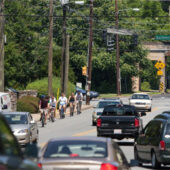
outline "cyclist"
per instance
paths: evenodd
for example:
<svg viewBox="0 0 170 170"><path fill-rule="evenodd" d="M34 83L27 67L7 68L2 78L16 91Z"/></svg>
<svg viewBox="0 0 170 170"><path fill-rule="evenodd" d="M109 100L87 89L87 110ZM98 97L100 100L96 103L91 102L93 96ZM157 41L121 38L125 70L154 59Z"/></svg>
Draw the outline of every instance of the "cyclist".
<svg viewBox="0 0 170 170"><path fill-rule="evenodd" d="M52 112L50 111L54 110L54 118L56 118L56 110L57 102L55 97L54 96L53 94L49 100L49 111Z"/></svg>
<svg viewBox="0 0 170 170"><path fill-rule="evenodd" d="M42 95L41 97L40 95L39 107L40 113L41 111L41 115L40 122L42 118L43 110L45 113L45 124L46 124L48 109L48 103L49 97L44 95Z"/></svg>
<svg viewBox="0 0 170 170"><path fill-rule="evenodd" d="M77 107L77 109L79 104L79 111L81 114L81 105L82 107L83 96L81 92L79 90L76 94Z"/></svg>
<svg viewBox="0 0 170 170"><path fill-rule="evenodd" d="M66 112L67 100L67 98L66 98L64 93L63 92L59 98L58 103L59 101L59 111L60 113L62 106L64 109L64 114Z"/></svg>
<svg viewBox="0 0 170 170"><path fill-rule="evenodd" d="M73 92L72 92L70 97L69 95L69 101L70 111L70 116L72 111L73 113L72 113L73 115L74 111L76 100L76 98ZM73 110L70 109L74 108L73 109Z"/></svg>

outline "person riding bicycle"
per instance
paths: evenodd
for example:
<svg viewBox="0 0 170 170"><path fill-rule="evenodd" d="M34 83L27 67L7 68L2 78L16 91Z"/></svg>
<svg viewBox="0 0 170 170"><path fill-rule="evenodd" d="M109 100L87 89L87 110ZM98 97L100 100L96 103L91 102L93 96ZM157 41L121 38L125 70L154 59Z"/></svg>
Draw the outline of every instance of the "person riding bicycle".
<svg viewBox="0 0 170 170"><path fill-rule="evenodd" d="M81 113L81 106L82 106L83 96L82 93L79 91L76 94L77 107L79 103L79 111ZM78 108L78 107L77 108Z"/></svg>
<svg viewBox="0 0 170 170"><path fill-rule="evenodd" d="M56 110L57 102L55 97L54 96L53 94L49 100L49 111L52 112L50 111L54 110L54 116L56 119Z"/></svg>
<svg viewBox="0 0 170 170"><path fill-rule="evenodd" d="M46 124L48 109L48 99L49 101L48 96L42 95L41 97L40 95L39 107L40 113L41 111L41 115L40 122L42 118L43 110L45 113L45 122L44 120L45 124Z"/></svg>
<svg viewBox="0 0 170 170"><path fill-rule="evenodd" d="M72 115L74 112L75 105L76 103L76 98L73 92L72 92L70 97L69 95L69 101L70 111L70 116L72 111L73 112ZM73 107L73 111L72 109Z"/></svg>
<svg viewBox="0 0 170 170"><path fill-rule="evenodd" d="M63 92L59 98L58 103L59 101L59 111L60 113L62 106L64 110L64 114L66 112L67 100L67 96L66 98L64 93Z"/></svg>

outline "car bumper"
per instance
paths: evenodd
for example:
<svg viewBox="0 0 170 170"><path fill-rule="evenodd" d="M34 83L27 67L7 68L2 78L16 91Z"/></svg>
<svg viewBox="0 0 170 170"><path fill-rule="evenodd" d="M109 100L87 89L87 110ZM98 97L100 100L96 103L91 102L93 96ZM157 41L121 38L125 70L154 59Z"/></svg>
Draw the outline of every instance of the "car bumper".
<svg viewBox="0 0 170 170"><path fill-rule="evenodd" d="M170 165L170 151L164 151L160 152L159 158L160 158L159 162L161 163Z"/></svg>
<svg viewBox="0 0 170 170"><path fill-rule="evenodd" d="M147 111L151 109L151 106L149 105L133 105L136 109L138 111Z"/></svg>
<svg viewBox="0 0 170 170"><path fill-rule="evenodd" d="M139 133L139 129L121 129L121 133L115 133L114 131L118 129L105 129L97 128L97 132L98 136L102 136L116 138L133 138L137 137Z"/></svg>
<svg viewBox="0 0 170 170"><path fill-rule="evenodd" d="M30 138L29 134L23 134L19 135L15 135L20 145L25 145L29 143L30 142Z"/></svg>

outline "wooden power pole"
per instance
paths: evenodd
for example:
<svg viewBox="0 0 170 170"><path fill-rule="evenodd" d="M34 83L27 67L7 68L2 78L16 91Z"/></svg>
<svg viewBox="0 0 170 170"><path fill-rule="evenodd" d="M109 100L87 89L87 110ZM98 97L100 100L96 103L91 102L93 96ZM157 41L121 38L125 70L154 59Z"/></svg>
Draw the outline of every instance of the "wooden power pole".
<svg viewBox="0 0 170 170"><path fill-rule="evenodd" d="M87 86L88 88L86 98L86 104L89 105L90 103L90 97L91 83L92 67L92 54L93 38L93 0L90 0L90 13L89 28L89 54L88 58L89 56L88 61L88 70L87 70L88 72L87 77L88 75L87 80Z"/></svg>
<svg viewBox="0 0 170 170"><path fill-rule="evenodd" d="M53 71L52 66L53 68L53 0L50 0L49 5L50 6L49 17L50 24L49 29L49 44L48 59L48 95L51 96L52 94L52 85Z"/></svg>
<svg viewBox="0 0 170 170"><path fill-rule="evenodd" d="M4 11L3 13L4 8L4 4L5 0L0 0L0 92L3 92L4 90Z"/></svg>

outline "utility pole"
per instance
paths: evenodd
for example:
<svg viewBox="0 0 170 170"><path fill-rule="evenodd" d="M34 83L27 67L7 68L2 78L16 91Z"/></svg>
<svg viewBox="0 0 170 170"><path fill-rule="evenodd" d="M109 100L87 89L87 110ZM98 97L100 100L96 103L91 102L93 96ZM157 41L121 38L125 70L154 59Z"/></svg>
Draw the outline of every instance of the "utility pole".
<svg viewBox="0 0 170 170"><path fill-rule="evenodd" d="M66 95L66 91L65 84L68 83L64 81L66 80L65 78L66 74L65 76L65 69L66 53L66 12L67 8L65 3L63 6L63 29L62 42L63 40L62 48L62 52L61 67L61 92L64 92Z"/></svg>
<svg viewBox="0 0 170 170"><path fill-rule="evenodd" d="M120 88L121 84L120 80L121 82L120 77L120 59L119 44L119 36L120 35L116 34L116 72L117 78L116 76L117 88L117 94L119 97L121 93L120 92ZM115 0L115 26L118 31L119 25L119 17L118 4L118 0Z"/></svg>
<svg viewBox="0 0 170 170"><path fill-rule="evenodd" d="M89 105L90 103L90 97L91 83L92 67L92 54L93 38L93 0L90 0L90 13L89 28L89 48L88 52L89 51L88 66L87 70L88 74L87 81L88 79L87 83L88 91L87 89L86 100L86 104Z"/></svg>
<svg viewBox="0 0 170 170"><path fill-rule="evenodd" d="M4 90L4 11L3 13L4 8L4 4L5 0L1 0L0 3L0 92L3 92Z"/></svg>
<svg viewBox="0 0 170 170"><path fill-rule="evenodd" d="M53 67L52 69L53 65L53 0L50 0L49 5L50 6L49 17L50 24L49 29L49 44L48 59L48 95L51 96L52 94L52 85L53 71Z"/></svg>

